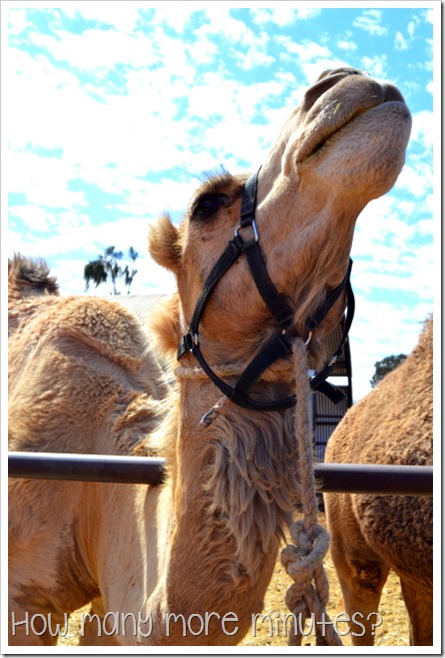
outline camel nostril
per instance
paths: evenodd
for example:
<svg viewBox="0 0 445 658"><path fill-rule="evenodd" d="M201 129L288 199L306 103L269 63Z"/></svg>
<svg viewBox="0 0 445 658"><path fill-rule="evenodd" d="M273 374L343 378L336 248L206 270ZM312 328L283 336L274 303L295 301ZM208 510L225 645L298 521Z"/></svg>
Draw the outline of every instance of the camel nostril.
<svg viewBox="0 0 445 658"><path fill-rule="evenodd" d="M384 93L384 98L385 102L396 101L405 103L405 99L401 93L394 85L390 84L384 84L382 86Z"/></svg>
<svg viewBox="0 0 445 658"><path fill-rule="evenodd" d="M335 86L340 81L346 77L353 75L368 75L364 72L356 69L346 67L337 69L324 71L319 77L317 81L313 86L309 88L305 94L302 106L302 111L307 112L318 99L331 88Z"/></svg>

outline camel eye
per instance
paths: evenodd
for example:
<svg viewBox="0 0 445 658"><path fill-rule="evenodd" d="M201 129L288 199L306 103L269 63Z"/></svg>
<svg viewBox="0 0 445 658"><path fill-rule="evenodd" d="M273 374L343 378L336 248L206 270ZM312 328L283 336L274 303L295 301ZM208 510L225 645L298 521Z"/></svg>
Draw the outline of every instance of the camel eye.
<svg viewBox="0 0 445 658"><path fill-rule="evenodd" d="M230 198L225 194L205 193L198 197L192 207L192 219L200 220L205 219L211 219L218 211L223 206L227 206L230 202Z"/></svg>

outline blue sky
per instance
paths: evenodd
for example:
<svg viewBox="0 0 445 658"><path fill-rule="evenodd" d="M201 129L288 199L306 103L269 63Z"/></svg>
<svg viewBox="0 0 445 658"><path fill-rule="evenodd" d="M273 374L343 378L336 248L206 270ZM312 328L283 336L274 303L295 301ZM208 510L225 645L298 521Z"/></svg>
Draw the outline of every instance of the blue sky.
<svg viewBox="0 0 445 658"><path fill-rule="evenodd" d="M368 205L358 220L353 247L353 284L357 299L356 317L351 333L355 400L367 392L376 360L413 349L423 321L433 309L433 280L440 275L433 261L433 237L439 218L439 194L433 195L437 172L433 167L433 139L439 145L440 88L433 86L433 53L439 51L440 34L433 45L433 25L440 28L440 2L347 3L299 2L249 3L215 2L85 2L53 3L2 2L2 25L9 24L6 56L2 58L3 103L8 144L6 182L8 197L7 256L15 251L46 258L60 282L62 293L84 293L83 266L111 244L125 251L132 245L140 254L132 290L136 294L173 291L173 277L152 262L146 253L147 224L166 210L178 222L203 173L223 166L233 173L252 170L260 165L288 114L299 103L306 88L327 68L348 65L366 70L371 76L393 82L401 89L414 117L406 164L392 192ZM103 285L94 294L109 294Z"/></svg>

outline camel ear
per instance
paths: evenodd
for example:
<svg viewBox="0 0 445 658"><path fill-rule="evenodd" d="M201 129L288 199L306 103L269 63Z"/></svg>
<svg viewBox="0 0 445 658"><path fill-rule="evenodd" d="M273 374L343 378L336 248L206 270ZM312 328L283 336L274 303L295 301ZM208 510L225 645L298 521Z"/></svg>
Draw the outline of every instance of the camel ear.
<svg viewBox="0 0 445 658"><path fill-rule="evenodd" d="M156 305L156 311L149 316L148 328L152 337L151 341L156 353L162 355L167 361L171 360L174 365L176 362L176 357L177 349L180 338L179 315L179 297L176 292L172 295L164 298Z"/></svg>
<svg viewBox="0 0 445 658"><path fill-rule="evenodd" d="M181 256L181 252L179 240L179 233L172 223L168 215L163 215L153 224L149 227L148 246L149 252L153 259L160 265L178 274L180 270Z"/></svg>

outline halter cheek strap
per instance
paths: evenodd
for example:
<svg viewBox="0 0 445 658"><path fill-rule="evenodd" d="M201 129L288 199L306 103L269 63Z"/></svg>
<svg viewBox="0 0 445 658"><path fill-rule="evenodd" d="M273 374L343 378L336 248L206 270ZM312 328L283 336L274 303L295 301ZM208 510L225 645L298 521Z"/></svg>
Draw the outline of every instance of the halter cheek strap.
<svg viewBox="0 0 445 658"><path fill-rule="evenodd" d="M245 184L239 224L235 230L234 236L212 269L206 281L196 304L188 332L182 337L178 350L178 360L188 353L192 353L205 373L226 397L239 406L259 411L275 411L292 407L296 404L296 395L278 401L262 402L249 397L250 389L266 369L276 361L288 355L292 349L292 339L298 335L292 326L293 310L282 297L269 277L259 242L259 233L255 221L255 214L258 177L258 171ZM219 280L237 260L241 254L245 254L253 278L258 291L278 325L279 333L269 341L244 370L233 387L216 375L205 359L200 348L199 325L205 305L212 292ZM314 328L318 326L341 295L344 290L347 296L347 313L345 318L342 338L337 350L321 371L309 380L311 388L319 391L326 395L335 403L343 399L344 395L341 390L326 381L345 344L354 313L354 298L350 281L352 263L350 259L346 276L338 286L327 294L325 302L308 322L308 342ZM251 232L250 239L243 239L240 232L245 233L245 229Z"/></svg>

